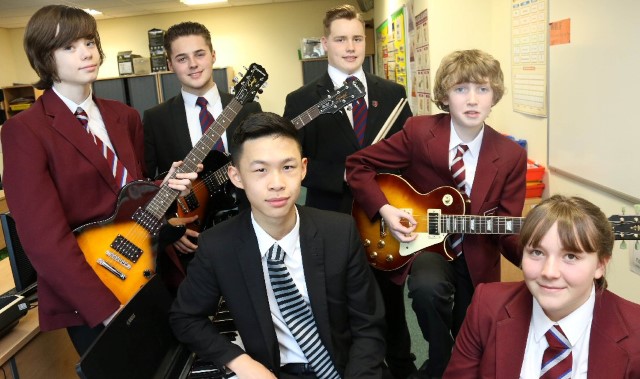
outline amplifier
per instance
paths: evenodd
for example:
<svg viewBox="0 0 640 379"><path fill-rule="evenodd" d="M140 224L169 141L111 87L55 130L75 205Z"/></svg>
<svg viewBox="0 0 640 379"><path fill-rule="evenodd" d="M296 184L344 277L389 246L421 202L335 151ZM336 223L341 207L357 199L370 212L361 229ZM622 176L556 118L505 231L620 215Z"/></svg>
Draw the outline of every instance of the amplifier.
<svg viewBox="0 0 640 379"><path fill-rule="evenodd" d="M22 296L18 295L10 295L8 296L0 297L0 337L8 333L12 328L16 326L20 318L21 318L27 314L29 307L28 300Z"/></svg>

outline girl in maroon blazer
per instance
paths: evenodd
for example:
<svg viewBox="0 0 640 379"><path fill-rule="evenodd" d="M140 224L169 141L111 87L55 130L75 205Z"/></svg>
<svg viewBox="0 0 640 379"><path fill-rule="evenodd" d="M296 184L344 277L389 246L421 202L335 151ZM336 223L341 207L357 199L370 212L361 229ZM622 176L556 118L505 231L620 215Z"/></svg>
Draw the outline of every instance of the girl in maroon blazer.
<svg viewBox="0 0 640 379"><path fill-rule="evenodd" d="M143 178L143 130L139 115L135 110L121 103L93 97L91 88L104 57L95 19L81 9L62 5L44 6L32 16L25 29L24 46L29 62L40 78L34 86L45 91L31 107L8 120L3 126L1 138L4 155L4 185L7 203L16 222L18 234L26 253L38 274L39 324L42 331L66 327L77 351L81 354L121 307L120 302L108 287L104 285L86 261L73 232L75 228L93 221L104 220L113 214L120 188L129 181ZM169 181L168 185L178 191L186 191L197 173L184 173Z"/></svg>
<svg viewBox="0 0 640 379"><path fill-rule="evenodd" d="M522 265L525 281L517 283L495 283L478 286L455 345L445 378L640 378L640 325L637 321L640 306L619 297L606 289L605 270L612 253L614 239L609 221L599 208L584 199L556 195L544 201L530 212L522 228L520 240L524 248Z"/></svg>

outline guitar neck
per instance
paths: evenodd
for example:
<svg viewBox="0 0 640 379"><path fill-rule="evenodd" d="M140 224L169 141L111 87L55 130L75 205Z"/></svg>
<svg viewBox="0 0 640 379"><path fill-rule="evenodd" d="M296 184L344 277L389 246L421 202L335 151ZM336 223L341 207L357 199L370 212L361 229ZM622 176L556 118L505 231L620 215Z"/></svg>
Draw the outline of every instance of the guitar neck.
<svg viewBox="0 0 640 379"><path fill-rule="evenodd" d="M234 98L225 108L222 113L207 130L193 148L183 160L183 163L170 178L175 178L177 173L196 172L198 164L202 163L217 141L219 139L242 108L242 104ZM166 212L179 195L179 192L169 187L168 184L163 184L156 195L148 204L145 210L159 220L163 218ZM225 170L229 166L224 166ZM221 172L222 169L216 170Z"/></svg>
<svg viewBox="0 0 640 379"><path fill-rule="evenodd" d="M518 234L520 231L525 219L521 217L493 216L459 215L452 215L438 214L429 212L429 229L434 229L439 227L439 233L445 233L449 234L453 233L474 234ZM433 222L431 218L435 215Z"/></svg>
<svg viewBox="0 0 640 379"><path fill-rule="evenodd" d="M317 104L308 109L298 116L291 120L294 126L298 129L300 129L317 117L321 114Z"/></svg>

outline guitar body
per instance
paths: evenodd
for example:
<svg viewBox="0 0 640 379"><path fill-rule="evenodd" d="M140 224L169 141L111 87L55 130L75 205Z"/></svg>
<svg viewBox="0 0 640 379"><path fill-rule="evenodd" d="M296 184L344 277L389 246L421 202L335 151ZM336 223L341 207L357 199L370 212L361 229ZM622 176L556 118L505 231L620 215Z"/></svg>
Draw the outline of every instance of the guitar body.
<svg viewBox="0 0 640 379"><path fill-rule="evenodd" d="M186 217L199 216L196 221L187 225L189 229L200 232L214 224L213 218L215 213L236 208L238 203L236 189L230 182L226 170L221 170L230 162L230 158L223 153L216 150L212 150L203 161L203 171L199 173L198 178L193 182L191 194L178 198L177 203L176 212L178 217Z"/></svg>
<svg viewBox="0 0 640 379"><path fill-rule="evenodd" d="M391 205L411 213L418 223L415 230L418 235L420 246L419 251L426 248L430 252L440 253L447 261L456 258L447 250L446 242L447 233L429 233L429 223L428 210L437 209L441 214L460 215L465 214L465 201L462 195L453 187L440 187L426 194L419 193L405 180L399 176L391 174L378 174L375 179ZM367 256L368 261L374 268L385 271L395 270L404 266L411 258L413 254L412 244L401 244L393 236L380 217L371 221L356 201L353 206L352 214L356 221Z"/></svg>
<svg viewBox="0 0 640 379"><path fill-rule="evenodd" d="M77 241L88 263L101 280L123 304L133 297L142 286L152 277L155 272L156 251L158 236L154 236L146 229L133 220L133 215L139 208L144 206L158 191L159 187L150 182L142 181L134 181L124 186L119 193L115 213L110 217L102 221L86 224L75 229ZM122 236L133 244L128 249L140 249L140 255L134 263L114 247L123 244L113 243L118 236ZM99 264L99 259L104 261L126 276L123 280ZM124 267L128 264L130 268Z"/></svg>

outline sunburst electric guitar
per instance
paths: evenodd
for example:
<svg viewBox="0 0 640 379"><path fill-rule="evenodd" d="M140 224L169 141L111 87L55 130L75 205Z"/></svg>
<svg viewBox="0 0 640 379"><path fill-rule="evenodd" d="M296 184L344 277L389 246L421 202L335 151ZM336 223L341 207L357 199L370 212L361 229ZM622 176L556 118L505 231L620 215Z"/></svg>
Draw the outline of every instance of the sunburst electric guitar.
<svg viewBox="0 0 640 379"><path fill-rule="evenodd" d="M112 291L123 305L155 274L155 263L160 229L166 226L165 214L171 205L179 197L179 192L165 184L159 187L151 183L143 181L134 181L124 186L119 193L114 214L106 220L86 224L74 230L79 245L87 261L103 283ZM234 97L221 114L203 135L183 161L183 165L178 168L172 177L179 173L196 171L197 167L204 159L246 102L252 101L267 80L268 74L259 64L251 64L242 80L234 87L235 93Z"/></svg>
<svg viewBox="0 0 640 379"><path fill-rule="evenodd" d="M356 221L369 263L375 268L385 271L395 270L404 266L415 253L425 251L441 254L446 260L453 260L456 256L450 250L446 240L450 234L518 234L524 222L524 217L465 215L466 203L459 191L452 187L444 186L425 194L418 193L403 177L391 174L378 174L375 179L391 205L412 215L417 222L415 232L418 238L408 243L401 243L394 238L382 218L370 220L359 205L354 201L352 214ZM640 233L640 216L611 216L609 220L616 240L638 240Z"/></svg>
<svg viewBox="0 0 640 379"><path fill-rule="evenodd" d="M232 208L236 205L231 194L232 188L229 188L228 174L229 158L214 149L204 160L204 168L193 185L192 190L188 195L177 199L177 217L185 217L198 216L196 222L187 225L188 228L200 232L206 224L207 217L216 211ZM364 96L366 92L362 83L356 79L328 94L327 97L305 111L291 121L297 129L300 129L320 115L325 114L335 113L354 101Z"/></svg>

